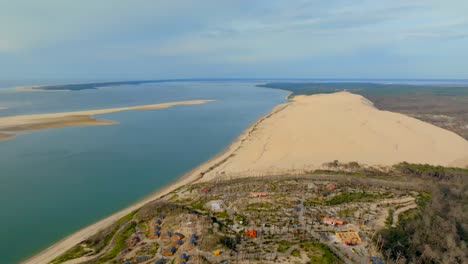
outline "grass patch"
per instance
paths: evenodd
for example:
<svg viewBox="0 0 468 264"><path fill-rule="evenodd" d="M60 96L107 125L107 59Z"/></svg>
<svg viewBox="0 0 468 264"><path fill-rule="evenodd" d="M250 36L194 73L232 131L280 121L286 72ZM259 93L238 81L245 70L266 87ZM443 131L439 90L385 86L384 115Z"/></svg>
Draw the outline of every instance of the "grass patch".
<svg viewBox="0 0 468 264"><path fill-rule="evenodd" d="M286 241L283 240L278 243L277 252L281 253L285 253L293 244L292 242Z"/></svg>
<svg viewBox="0 0 468 264"><path fill-rule="evenodd" d="M291 253L292 256L296 257L300 257L301 255L301 251L298 249L294 249Z"/></svg>
<svg viewBox="0 0 468 264"><path fill-rule="evenodd" d="M241 221L242 223L242 225L247 225L248 223L247 218L243 215L236 213L235 212L234 216L237 223L240 224Z"/></svg>
<svg viewBox="0 0 468 264"><path fill-rule="evenodd" d="M195 203L191 205L192 208L196 210L203 211L207 211L206 206L205 208L204 203L200 202L196 203Z"/></svg>
<svg viewBox="0 0 468 264"><path fill-rule="evenodd" d="M150 229L146 222L142 221L138 223L138 228L139 230L144 232L146 237L150 237Z"/></svg>
<svg viewBox="0 0 468 264"><path fill-rule="evenodd" d="M150 252L149 250L148 253L150 256L154 256L157 252L159 248L159 244L157 243L153 243L151 246Z"/></svg>
<svg viewBox="0 0 468 264"><path fill-rule="evenodd" d="M114 258L123 250L126 245L126 241L136 230L136 224L135 222L131 222L119 233L115 239L114 244L114 245L111 250L104 255L104 256L99 259L99 263L104 263Z"/></svg>
<svg viewBox="0 0 468 264"><path fill-rule="evenodd" d="M124 216L118 220L117 219L117 224L121 225L122 224L129 221L129 220L133 219L134 215L138 212L136 210Z"/></svg>
<svg viewBox="0 0 468 264"><path fill-rule="evenodd" d="M88 249L86 249L80 245L77 245L67 251L63 254L56 258L49 263L53 264L57 264L65 262L69 260L75 259L83 256L92 251Z"/></svg>
<svg viewBox="0 0 468 264"><path fill-rule="evenodd" d="M313 206L322 205L324 204L324 200L323 200L316 198L311 198L304 202L304 206Z"/></svg>
<svg viewBox="0 0 468 264"><path fill-rule="evenodd" d="M359 208L354 208L352 209L344 209L339 212L340 215L343 216L353 216L354 214L358 209Z"/></svg>
<svg viewBox="0 0 468 264"><path fill-rule="evenodd" d="M306 252L310 260L310 263L322 263L327 264L344 263L325 245L320 243L316 243L311 241L307 241L302 243L301 243L300 247Z"/></svg>
<svg viewBox="0 0 468 264"><path fill-rule="evenodd" d="M368 193L366 192L348 192L344 193L341 193L325 201L324 204L329 206L336 205L344 203L357 202L369 202L377 200L375 199L380 199L385 197L385 195Z"/></svg>
<svg viewBox="0 0 468 264"><path fill-rule="evenodd" d="M214 217L222 219L226 219L229 218L229 214L225 211L221 211L223 212L218 212L214 214Z"/></svg>

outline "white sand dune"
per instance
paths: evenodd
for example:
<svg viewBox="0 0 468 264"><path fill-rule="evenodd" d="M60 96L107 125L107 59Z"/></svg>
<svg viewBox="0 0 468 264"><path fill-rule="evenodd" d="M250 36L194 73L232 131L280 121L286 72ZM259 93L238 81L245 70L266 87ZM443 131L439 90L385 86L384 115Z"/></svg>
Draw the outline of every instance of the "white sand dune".
<svg viewBox="0 0 468 264"><path fill-rule="evenodd" d="M386 166L405 161L413 163L426 163L436 165L465 167L468 163L468 141L454 133L405 115L376 109L370 101L361 96L347 92L294 97L290 102L279 107L275 113L254 125L238 145L226 154L223 161L204 175L204 180L223 175L232 176L267 175L300 172L320 168L323 163L338 160L342 162L356 161L365 164L375 166L381 165Z"/></svg>

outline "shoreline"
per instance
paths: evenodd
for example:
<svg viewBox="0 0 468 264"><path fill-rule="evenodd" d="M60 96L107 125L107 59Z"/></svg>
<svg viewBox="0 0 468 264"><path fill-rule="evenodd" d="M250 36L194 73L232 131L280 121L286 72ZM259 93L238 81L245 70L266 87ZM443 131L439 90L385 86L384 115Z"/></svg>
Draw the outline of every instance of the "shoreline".
<svg viewBox="0 0 468 264"><path fill-rule="evenodd" d="M129 206L75 232L67 236L55 243L19 263L28 264L47 263L64 253L72 247L93 235L99 231L109 226L122 217L141 207L150 202L161 198L184 185L196 183L204 180L203 175L212 167L223 161L230 156L249 135L254 128L265 119L287 106L289 101L276 106L266 114L260 117L251 124L237 137L227 146L220 152L186 173L167 185L159 188L153 193ZM287 99L290 94L285 99Z"/></svg>

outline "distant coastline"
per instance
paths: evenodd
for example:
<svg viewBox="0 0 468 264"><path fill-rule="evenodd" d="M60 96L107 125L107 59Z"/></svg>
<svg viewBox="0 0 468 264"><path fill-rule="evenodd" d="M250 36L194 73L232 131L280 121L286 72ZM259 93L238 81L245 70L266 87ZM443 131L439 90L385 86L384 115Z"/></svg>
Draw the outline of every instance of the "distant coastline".
<svg viewBox="0 0 468 264"><path fill-rule="evenodd" d="M277 88L273 86L287 84L289 88L296 85L301 85L313 83L321 83L331 85L345 85L350 84L359 86L373 84L383 87L408 85L413 86L430 85L436 87L443 87L447 86L458 87L468 87L468 80L464 79L335 79L319 78L315 79L307 78L295 78L291 79L285 78L197 78L193 79L188 78L184 79L163 79L147 80L113 81L94 82L82 83L52 84L34 85L15 87L19 91L77 91L125 85L138 85L156 83L189 82L194 82L198 81L202 82L209 81L215 82L230 81L256 81L267 84L257 85L261 87Z"/></svg>

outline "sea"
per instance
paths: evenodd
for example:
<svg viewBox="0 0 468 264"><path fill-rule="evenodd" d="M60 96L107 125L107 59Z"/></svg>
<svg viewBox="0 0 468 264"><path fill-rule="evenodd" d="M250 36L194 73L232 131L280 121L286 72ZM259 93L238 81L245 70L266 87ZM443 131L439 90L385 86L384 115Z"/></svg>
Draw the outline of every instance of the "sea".
<svg viewBox="0 0 468 264"><path fill-rule="evenodd" d="M31 85L57 83L72 83L72 80L35 80L31 81L0 81L0 116L73 111L161 103L181 100L212 99L216 101L201 105L178 106L165 109L142 111L128 111L102 115L96 118L118 121L117 125L61 128L19 133L16 138L0 142L0 263L16 263L37 253L70 234L134 203L173 181L226 148L238 135L258 118L268 113L275 106L284 102L288 91L256 87L263 82L251 80L180 81L123 85L75 91L18 91L13 87Z"/></svg>

